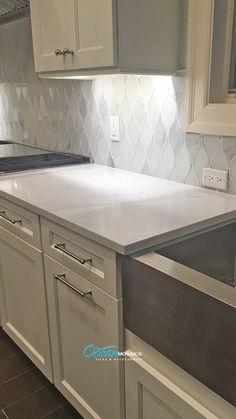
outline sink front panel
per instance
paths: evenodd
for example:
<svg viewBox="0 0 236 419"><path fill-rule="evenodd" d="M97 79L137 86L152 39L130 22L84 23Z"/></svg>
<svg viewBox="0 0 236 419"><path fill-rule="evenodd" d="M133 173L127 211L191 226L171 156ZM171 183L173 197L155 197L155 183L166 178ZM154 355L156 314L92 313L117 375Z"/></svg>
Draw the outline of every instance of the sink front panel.
<svg viewBox="0 0 236 419"><path fill-rule="evenodd" d="M236 309L231 306L168 275L131 257L123 257L122 269L124 304L124 321L125 327L141 338L168 358L233 405L236 406ZM223 285L234 292L234 288Z"/></svg>

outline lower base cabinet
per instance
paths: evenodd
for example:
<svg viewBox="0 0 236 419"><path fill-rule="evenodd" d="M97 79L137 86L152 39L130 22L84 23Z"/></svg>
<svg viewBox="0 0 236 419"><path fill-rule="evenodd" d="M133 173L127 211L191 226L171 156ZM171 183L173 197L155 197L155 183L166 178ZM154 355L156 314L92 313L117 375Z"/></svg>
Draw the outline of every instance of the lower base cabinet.
<svg viewBox="0 0 236 419"><path fill-rule="evenodd" d="M101 359L95 359L95 349L115 346L122 350L122 340L120 332L122 328L122 309L121 300L117 300L85 279L49 257L45 255L45 264L51 338L55 385L61 392L74 406L81 414L85 418L120 419L124 418L124 366L122 361L106 359L105 352L98 351L97 356Z"/></svg>
<svg viewBox="0 0 236 419"><path fill-rule="evenodd" d="M52 381L52 374L47 307L43 260L42 252L0 227L0 286L2 327L5 331L45 375L48 379Z"/></svg>
<svg viewBox="0 0 236 419"><path fill-rule="evenodd" d="M168 379L168 378L156 370L143 360L138 361L134 360L126 361L125 371L126 393L126 419L181 419L216 419L223 418L223 416L217 416ZM227 418L232 417L227 415Z"/></svg>

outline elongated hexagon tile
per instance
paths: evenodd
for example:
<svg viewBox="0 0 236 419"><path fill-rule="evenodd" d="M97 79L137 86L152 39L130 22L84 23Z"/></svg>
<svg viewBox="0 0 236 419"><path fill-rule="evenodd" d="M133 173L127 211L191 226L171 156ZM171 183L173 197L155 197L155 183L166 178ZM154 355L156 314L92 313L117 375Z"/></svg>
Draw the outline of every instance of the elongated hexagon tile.
<svg viewBox="0 0 236 419"><path fill-rule="evenodd" d="M147 151L147 155L145 165L149 167L149 173L152 173L154 176L155 171L157 168L159 164L159 161L160 157L158 148L155 141L153 139Z"/></svg>
<svg viewBox="0 0 236 419"><path fill-rule="evenodd" d="M137 76L128 76L126 82L126 94L128 98L131 103L136 103L138 100L140 96L140 88L139 81Z"/></svg>
<svg viewBox="0 0 236 419"><path fill-rule="evenodd" d="M192 163L192 167L200 185L202 184L203 173L203 169L207 167L209 167L210 162L203 143L203 142L201 138L199 145L198 149L197 149L196 153L193 158Z"/></svg>
<svg viewBox="0 0 236 419"><path fill-rule="evenodd" d="M225 154L223 150L222 141L223 140L219 140L218 145L218 147L216 151L213 155L211 161L211 167L216 169L223 170L228 170L228 161Z"/></svg>
<svg viewBox="0 0 236 419"><path fill-rule="evenodd" d="M145 106L141 98L138 98L134 105L134 117L137 123L141 126L144 124L146 117L146 111Z"/></svg>
<svg viewBox="0 0 236 419"><path fill-rule="evenodd" d="M139 170L136 170L140 172L145 162L146 156L146 154L145 149L141 140L139 140L136 145L134 149L133 157L132 161L135 160L135 165L138 169Z"/></svg>
<svg viewBox="0 0 236 419"><path fill-rule="evenodd" d="M191 160L190 155L185 143L184 143L177 157L177 163L179 171L180 172L182 177L182 181L185 182L186 177L189 172L191 168Z"/></svg>
<svg viewBox="0 0 236 419"><path fill-rule="evenodd" d="M127 128L133 118L133 112L131 104L127 96L125 96L120 106L117 110L117 115L118 115L120 111L121 118L122 117Z"/></svg>
<svg viewBox="0 0 236 419"><path fill-rule="evenodd" d="M236 154L236 137L223 137L222 140L222 148L225 155L227 159L229 164L230 164L232 160Z"/></svg>
<svg viewBox="0 0 236 419"><path fill-rule="evenodd" d="M152 133L153 135L152 127L148 119L147 117L144 123L141 128L140 138L143 146L145 150L147 150L151 144L153 137Z"/></svg>
<svg viewBox="0 0 236 419"><path fill-rule="evenodd" d="M115 77L114 77L113 81L114 89L114 95L119 104L120 106L125 97L126 91L126 81L124 76L119 75Z"/></svg>
<svg viewBox="0 0 236 419"><path fill-rule="evenodd" d="M208 155L208 156L210 163L212 159L218 148L218 145L220 138L219 136L214 136L204 135L203 137L203 141L205 149Z"/></svg>
<svg viewBox="0 0 236 419"><path fill-rule="evenodd" d="M151 97L151 98L147 106L147 111L148 117L152 125L153 129L155 128L157 121L160 117L160 111L158 103L156 99L156 96L154 90Z"/></svg>
<svg viewBox="0 0 236 419"><path fill-rule="evenodd" d="M140 87L140 96L141 96L144 103L147 107L148 102L149 103L153 93L153 90L152 77L146 76L141 76L140 81L139 79Z"/></svg>

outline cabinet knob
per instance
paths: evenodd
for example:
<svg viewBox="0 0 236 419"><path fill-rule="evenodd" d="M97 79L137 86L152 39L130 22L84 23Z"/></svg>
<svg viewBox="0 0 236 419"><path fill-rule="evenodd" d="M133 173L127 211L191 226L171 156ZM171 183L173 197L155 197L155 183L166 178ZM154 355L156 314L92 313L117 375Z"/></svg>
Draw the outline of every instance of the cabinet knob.
<svg viewBox="0 0 236 419"><path fill-rule="evenodd" d="M68 49L68 48L64 48L66 49L63 49L63 55L70 54L68 55L73 55L74 53L74 51Z"/></svg>
<svg viewBox="0 0 236 419"><path fill-rule="evenodd" d="M63 51L59 49L56 49L55 51L55 55L58 56L64 55Z"/></svg>

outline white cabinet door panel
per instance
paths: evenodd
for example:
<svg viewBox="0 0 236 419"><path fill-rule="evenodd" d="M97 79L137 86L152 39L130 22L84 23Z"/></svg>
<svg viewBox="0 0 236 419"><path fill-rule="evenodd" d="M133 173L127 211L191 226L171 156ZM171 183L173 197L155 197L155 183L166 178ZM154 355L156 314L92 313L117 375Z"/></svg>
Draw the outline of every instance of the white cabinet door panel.
<svg viewBox="0 0 236 419"><path fill-rule="evenodd" d="M71 7L74 11L74 0L30 0L33 40L36 71L40 71L41 69L54 70L63 70L65 67L65 57L61 56L56 56L55 51L57 49L63 49L68 47L68 13L71 14Z"/></svg>
<svg viewBox="0 0 236 419"><path fill-rule="evenodd" d="M115 0L31 0L31 13L33 40L36 71L50 71L113 66L116 61L116 47L113 48L116 25L113 15L115 6ZM55 55L57 49L61 50L68 49L75 54Z"/></svg>
<svg viewBox="0 0 236 419"><path fill-rule="evenodd" d="M34 248L15 236L1 228L0 231L0 268L1 302L2 326L5 331L42 371L49 379L52 379L51 361L46 296L42 252Z"/></svg>
<svg viewBox="0 0 236 419"><path fill-rule="evenodd" d="M114 8L114 0L102 0L98 1L90 0L74 0L74 8L70 8L70 14L68 11L68 39L69 41L68 45L70 50L74 51L74 55L68 55L65 61L67 69L87 68L91 68L112 66L116 64L116 53L114 35L116 28L116 22L113 18Z"/></svg>

